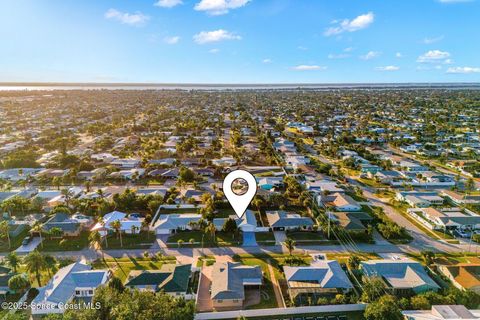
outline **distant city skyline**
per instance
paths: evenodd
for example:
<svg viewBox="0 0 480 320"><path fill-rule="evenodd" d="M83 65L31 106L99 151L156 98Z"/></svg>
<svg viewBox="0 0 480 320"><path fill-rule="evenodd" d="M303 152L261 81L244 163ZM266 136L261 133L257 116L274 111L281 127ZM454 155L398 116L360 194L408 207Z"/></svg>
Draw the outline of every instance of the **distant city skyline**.
<svg viewBox="0 0 480 320"><path fill-rule="evenodd" d="M480 0L451 0L365 1L341 0L337 1L267 0L209 0L67 1L29 0L7 1L0 0L0 34L2 38L2 49L0 53L0 82L190 83L365 83L480 82L480 45L478 41Z"/></svg>

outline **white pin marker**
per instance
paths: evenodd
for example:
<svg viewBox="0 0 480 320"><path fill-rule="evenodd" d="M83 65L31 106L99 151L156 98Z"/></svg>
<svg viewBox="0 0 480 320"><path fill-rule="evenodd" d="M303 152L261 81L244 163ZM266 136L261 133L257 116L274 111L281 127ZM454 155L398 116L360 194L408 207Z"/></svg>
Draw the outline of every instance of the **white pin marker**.
<svg viewBox="0 0 480 320"><path fill-rule="evenodd" d="M252 174L247 171L243 170L236 170L229 173L225 178L223 184L223 191L227 199L231 205L238 217L241 218L255 195L257 190L257 183L255 178Z"/></svg>

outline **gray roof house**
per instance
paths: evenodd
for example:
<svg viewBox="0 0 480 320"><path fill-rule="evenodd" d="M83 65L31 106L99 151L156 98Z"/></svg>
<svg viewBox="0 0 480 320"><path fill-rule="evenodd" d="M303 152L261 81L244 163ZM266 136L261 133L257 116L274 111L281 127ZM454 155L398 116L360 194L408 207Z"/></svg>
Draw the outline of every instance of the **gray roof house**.
<svg viewBox="0 0 480 320"><path fill-rule="evenodd" d="M199 214L162 214L159 218L155 224L154 224L153 228L156 234L169 234L173 233L177 230L191 229L189 225L190 222L198 222L202 216Z"/></svg>
<svg viewBox="0 0 480 320"><path fill-rule="evenodd" d="M407 259L403 260L376 260L362 261L360 265L365 276L370 277L377 277L381 278L389 289L395 294L407 294L412 292L416 293L420 293L428 291L436 291L440 288L436 282L430 278L424 268L420 263Z"/></svg>
<svg viewBox="0 0 480 320"><path fill-rule="evenodd" d="M212 267L212 273L211 296L212 304L215 309L233 309L242 308L246 297L246 289L258 289L262 284L263 275L260 266L247 266L239 263L227 262L217 262Z"/></svg>
<svg viewBox="0 0 480 320"><path fill-rule="evenodd" d="M317 296L318 295L330 295L347 292L351 290L353 286L349 279L336 260L320 260L315 262L310 266L293 267L287 266L283 267L290 297L295 300L300 295L304 294Z"/></svg>
<svg viewBox="0 0 480 320"><path fill-rule="evenodd" d="M300 229L311 229L314 223L311 218L307 217L303 217L300 215L295 213L291 213L284 211L267 211L266 215L271 228L274 230Z"/></svg>
<svg viewBox="0 0 480 320"><path fill-rule="evenodd" d="M32 308L32 315L37 317L51 313L62 313L65 311L64 307L65 303L69 302L75 299L91 299L96 288L106 283L109 279L111 275L109 270L91 270L91 266L85 264L81 262L76 262L60 269L57 272L52 278L46 286L39 288L39 293L31 303L36 305L36 308Z"/></svg>

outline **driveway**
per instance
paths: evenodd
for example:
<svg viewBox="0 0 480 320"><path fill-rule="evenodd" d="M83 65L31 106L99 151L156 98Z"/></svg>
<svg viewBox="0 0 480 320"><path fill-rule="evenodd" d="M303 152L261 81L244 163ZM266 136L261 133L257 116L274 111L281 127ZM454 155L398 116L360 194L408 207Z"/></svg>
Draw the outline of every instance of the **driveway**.
<svg viewBox="0 0 480 320"><path fill-rule="evenodd" d="M35 237L26 245L22 245L14 251L17 253L22 254L27 254L35 250L41 242L41 241L39 237Z"/></svg>
<svg viewBox="0 0 480 320"><path fill-rule="evenodd" d="M277 245L282 245L285 241L287 239L286 232L284 231L274 231L274 237Z"/></svg>
<svg viewBox="0 0 480 320"><path fill-rule="evenodd" d="M258 246L257 242L256 241L255 233L253 232L243 232L243 242L242 246L245 247L253 247Z"/></svg>
<svg viewBox="0 0 480 320"><path fill-rule="evenodd" d="M203 266L201 273L200 282L197 294L197 312L208 312L213 311L213 307L210 293L211 281L213 266Z"/></svg>

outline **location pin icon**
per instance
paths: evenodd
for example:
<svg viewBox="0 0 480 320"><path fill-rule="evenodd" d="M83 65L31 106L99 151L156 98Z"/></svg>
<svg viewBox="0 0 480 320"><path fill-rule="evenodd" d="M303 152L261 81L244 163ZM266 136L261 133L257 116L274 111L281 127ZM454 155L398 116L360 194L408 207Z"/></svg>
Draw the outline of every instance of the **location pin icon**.
<svg viewBox="0 0 480 320"><path fill-rule="evenodd" d="M236 170L229 173L225 178L223 184L223 192L238 217L241 218L255 195L257 190L257 183L255 178L252 174L247 171L243 170Z"/></svg>

